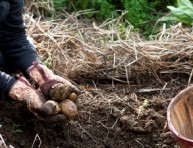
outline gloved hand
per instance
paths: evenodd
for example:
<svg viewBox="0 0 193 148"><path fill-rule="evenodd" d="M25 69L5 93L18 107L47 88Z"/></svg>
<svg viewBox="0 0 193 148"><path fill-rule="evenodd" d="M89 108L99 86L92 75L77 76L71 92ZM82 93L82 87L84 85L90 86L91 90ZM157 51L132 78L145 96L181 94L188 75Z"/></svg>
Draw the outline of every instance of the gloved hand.
<svg viewBox="0 0 193 148"><path fill-rule="evenodd" d="M63 115L62 114L58 114L59 110L59 106L58 106L57 102L51 101L53 102L47 101L46 101L43 95L32 87L28 81L23 77L19 77L8 92L8 96L17 101L24 102L26 103L28 108L37 118L47 122L59 122L67 120L65 119L67 118Z"/></svg>
<svg viewBox="0 0 193 148"><path fill-rule="evenodd" d="M41 90L44 95L45 96L51 99L51 100L60 101L67 99L75 100L77 99L71 99L71 96L76 97L80 94L80 90L70 82L67 80L57 75L56 75L49 69L44 65L34 62L32 66L28 68L27 72L30 77L31 78L39 85Z"/></svg>

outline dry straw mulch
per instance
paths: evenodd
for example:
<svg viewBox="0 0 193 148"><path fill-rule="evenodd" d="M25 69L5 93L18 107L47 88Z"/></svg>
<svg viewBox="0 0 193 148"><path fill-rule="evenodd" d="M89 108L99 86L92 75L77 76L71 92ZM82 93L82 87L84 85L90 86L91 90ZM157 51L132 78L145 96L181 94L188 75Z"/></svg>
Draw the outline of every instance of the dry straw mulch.
<svg viewBox="0 0 193 148"><path fill-rule="evenodd" d="M95 79L103 80L108 79L130 84L130 78L134 79L148 74L148 75L153 77L161 83L160 75L175 73L185 73L189 75L191 81L192 74L193 56L192 58L193 46L193 33L192 28L184 28L180 23L166 30L165 24L158 35L152 37L150 41L146 41L135 32L130 24L125 27L121 26L122 16L116 19L108 20L100 24L86 20L78 19L84 13L89 13L84 11L70 14L63 12L63 19L55 17L55 19L43 20L39 17L35 19L29 13L25 15L28 35L32 37L37 48L38 52L45 64L51 65L53 69L61 75L66 76L74 80ZM49 11L53 11L47 6ZM36 4L37 10L39 9ZM41 11L35 11L39 13Z"/></svg>

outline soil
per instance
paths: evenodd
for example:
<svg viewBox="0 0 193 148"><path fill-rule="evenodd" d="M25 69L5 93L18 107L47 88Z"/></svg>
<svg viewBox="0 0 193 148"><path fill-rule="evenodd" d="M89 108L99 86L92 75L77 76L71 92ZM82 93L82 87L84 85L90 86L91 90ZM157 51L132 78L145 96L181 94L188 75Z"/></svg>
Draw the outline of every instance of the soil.
<svg viewBox="0 0 193 148"><path fill-rule="evenodd" d="M31 147L52 148L97 148L165 148L178 147L178 146L166 126L166 110L169 103L176 94L187 86L188 76L180 75L171 76L162 82L166 82L162 84L157 83L157 81L152 78L145 79L143 83L132 82L130 85L124 84L115 84L113 85L104 81L93 84L79 84L85 89L85 93L80 96L78 102L78 106L79 114L77 118L66 123L50 124L40 121L33 116L26 108L25 104L13 101L0 101L0 133L7 146L11 145L16 148L27 148ZM166 86L164 90L151 90L154 88L164 88L164 84ZM141 88L148 88L152 88L146 91Z"/></svg>

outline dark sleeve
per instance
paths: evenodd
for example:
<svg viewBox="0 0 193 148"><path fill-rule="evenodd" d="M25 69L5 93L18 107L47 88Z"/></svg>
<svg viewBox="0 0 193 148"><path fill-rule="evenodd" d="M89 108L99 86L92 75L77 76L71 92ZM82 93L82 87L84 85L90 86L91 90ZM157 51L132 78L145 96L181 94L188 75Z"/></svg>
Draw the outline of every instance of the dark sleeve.
<svg viewBox="0 0 193 148"><path fill-rule="evenodd" d="M0 27L0 46L4 50L2 50L6 58L7 58L14 63L17 67L17 68L23 72L24 72L28 69L27 68L31 66L33 61L39 61L40 63L40 60L35 49L34 48L27 39L26 31L25 30L24 21L22 15L24 4L24 0L9 0L10 2L10 10L5 20L1 25L2 29Z"/></svg>
<svg viewBox="0 0 193 148"><path fill-rule="evenodd" d="M5 73L0 71L0 98L1 100L5 100L8 99L8 95L7 95L10 89L15 82L17 80L15 78Z"/></svg>
<svg viewBox="0 0 193 148"><path fill-rule="evenodd" d="M4 19L5 21L5 19L8 14L10 9L10 5L8 1L6 0L0 0L0 24Z"/></svg>

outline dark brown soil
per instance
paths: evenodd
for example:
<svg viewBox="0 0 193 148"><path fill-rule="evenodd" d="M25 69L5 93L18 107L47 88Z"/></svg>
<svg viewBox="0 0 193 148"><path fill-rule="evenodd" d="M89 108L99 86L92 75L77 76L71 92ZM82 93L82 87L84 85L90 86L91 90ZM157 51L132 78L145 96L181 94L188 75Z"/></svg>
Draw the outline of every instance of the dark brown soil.
<svg viewBox="0 0 193 148"><path fill-rule="evenodd" d="M150 88L163 88L164 84L157 84L155 80L146 80L143 84L139 85L136 83L129 86L124 84L118 84L114 86L107 84L96 83L95 86L91 84L85 84L81 86L86 90L84 94L79 97L79 105L78 103L79 113L78 118L67 123L63 123L53 125L47 124L37 119L29 112L24 104L12 101L8 102L2 101L0 103L0 132L7 146L11 145L16 148L27 148L31 147L52 148L84 148L144 148L165 148L178 147L167 128L166 126L166 110L171 98L175 96L179 91L187 86L188 77L184 76L175 76L167 80L167 89L162 91L138 92L139 89L147 87Z"/></svg>

